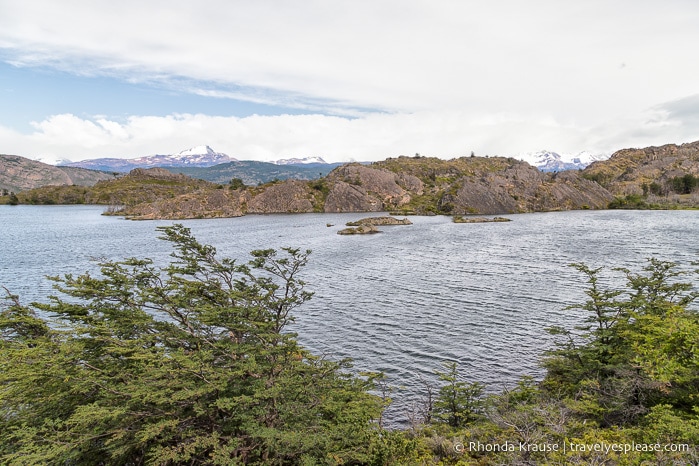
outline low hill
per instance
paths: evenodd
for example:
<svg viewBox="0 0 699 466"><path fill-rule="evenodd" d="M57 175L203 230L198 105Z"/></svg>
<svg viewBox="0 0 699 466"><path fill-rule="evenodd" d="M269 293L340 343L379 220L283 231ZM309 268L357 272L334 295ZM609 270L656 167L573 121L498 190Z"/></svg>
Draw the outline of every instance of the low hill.
<svg viewBox="0 0 699 466"><path fill-rule="evenodd" d="M18 198L20 203L27 204L89 204L106 205L118 208L140 204L154 202L160 199L168 199L190 193L216 189L217 185L201 180L195 180L185 176L173 174L161 168L143 169L138 168L131 171L128 175L115 179L100 181L91 187L81 186L46 186L19 193Z"/></svg>
<svg viewBox="0 0 699 466"><path fill-rule="evenodd" d="M393 158L367 166L351 164L339 168L330 173L327 178L329 189L324 210L336 212L351 211L355 209L371 211L396 210L421 214L493 214L580 209L604 209L613 197L596 183L583 179L574 171L558 173L543 173L526 163L512 158L494 157L465 157L449 160L416 156Z"/></svg>
<svg viewBox="0 0 699 466"><path fill-rule="evenodd" d="M115 174L81 168L69 167L58 167L15 155L0 155L0 190L18 193L18 192L49 185L60 186L76 185L81 186L91 186L99 181L115 179Z"/></svg>
<svg viewBox="0 0 699 466"><path fill-rule="evenodd" d="M625 149L615 152L608 160L595 162L581 172L585 178L596 181L616 196L633 196L646 198L650 202L658 202L663 204L676 203L699 205L699 141L680 145L671 144L640 149Z"/></svg>

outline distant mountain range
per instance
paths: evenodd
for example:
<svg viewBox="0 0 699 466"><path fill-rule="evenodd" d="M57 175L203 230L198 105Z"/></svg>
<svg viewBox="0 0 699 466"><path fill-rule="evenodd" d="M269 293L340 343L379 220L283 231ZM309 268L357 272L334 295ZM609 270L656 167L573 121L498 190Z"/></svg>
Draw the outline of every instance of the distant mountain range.
<svg viewBox="0 0 699 466"><path fill-rule="evenodd" d="M224 163L237 161L238 160L225 154L217 152L207 145L205 146L199 146L185 150L176 154L162 155L159 154L129 159L109 158L100 158L67 163L60 163L59 166L77 167L110 172L128 172L136 168L171 167L208 167Z"/></svg>
<svg viewBox="0 0 699 466"><path fill-rule="evenodd" d="M536 152L531 152L519 154L515 158L522 160L544 172L558 172L568 170L573 170L584 169L593 162L608 159L610 155L595 155L588 152L583 152L573 155L568 154L562 155L552 151L544 150Z"/></svg>
<svg viewBox="0 0 699 466"><path fill-rule="evenodd" d="M273 162L278 165L322 165L328 163L320 157L307 157L305 158L297 158L283 159Z"/></svg>
<svg viewBox="0 0 699 466"><path fill-rule="evenodd" d="M275 162L242 161L214 150L209 145L202 145L175 154L165 155L155 155L129 159L104 158L59 164L65 167L78 167L109 172L126 173L136 168L165 168L171 172L217 183L229 183L232 178L238 178L248 185L256 185L274 180L293 179L307 180L320 178L342 163L328 164L320 157L293 158L279 160Z"/></svg>
<svg viewBox="0 0 699 466"><path fill-rule="evenodd" d="M61 162L58 166L78 167L96 170L125 173L135 168L150 168L154 167L177 168L207 168L222 164L240 161L223 153L217 152L207 145L201 145L175 154L163 155L159 154L129 159L109 158L90 159L77 162ZM536 152L522 153L515 157L526 162L542 171L562 171L574 169L582 169L595 161L607 159L608 155L594 155L587 152L582 152L574 155L557 153L552 151L543 150ZM259 172L257 164L268 164L280 166L309 167L321 168L314 173L325 173L329 172L326 168L333 168L342 164L328 164L322 157L316 156L311 157L282 159L272 162L243 161L242 165L253 167ZM211 175L211 171L205 171L207 180L219 182L216 176ZM301 179L309 179L305 169ZM186 174L197 177L196 171ZM261 172L273 171L268 167ZM249 180L258 179L252 176L248 176ZM230 166L225 169L227 173L231 171ZM284 172L280 172L280 176L287 177ZM266 178L257 181L267 182ZM236 176L242 179L246 177L240 175Z"/></svg>

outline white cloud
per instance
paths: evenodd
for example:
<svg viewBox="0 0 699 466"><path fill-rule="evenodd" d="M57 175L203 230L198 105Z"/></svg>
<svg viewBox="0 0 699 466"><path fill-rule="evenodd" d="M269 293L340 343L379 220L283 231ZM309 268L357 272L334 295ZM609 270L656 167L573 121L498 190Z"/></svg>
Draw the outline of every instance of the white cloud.
<svg viewBox="0 0 699 466"><path fill-rule="evenodd" d="M133 117L125 124L57 115L36 124L36 134L17 137L36 151L70 152L71 156L135 155L176 150L205 142L234 155L263 159L306 153L326 154L330 158L365 159L416 151L446 156L470 152L506 153L551 148L561 151L610 150L663 136L668 143L687 138L688 126L649 124L647 110L698 93L699 61L691 59L699 40L699 3L687 0L638 0L562 2L552 0L469 2L436 2L428 0L311 0L271 1L216 0L159 2L94 0L90 2L31 0L4 3L0 23L0 46L6 59L22 65L46 64L84 75L114 75L126 80L174 82L196 94L302 107L321 113L360 116L352 119L316 115L236 118L218 118L195 115L160 117ZM360 112L361 107L387 113Z"/></svg>
<svg viewBox="0 0 699 466"><path fill-rule="evenodd" d="M674 142L690 142L695 126L670 117L668 111L654 110L645 114L642 119L609 121L598 127L584 128L562 123L550 118L501 114L479 119L462 112L421 112L397 114L374 113L355 118L320 115L291 115L235 117L217 117L187 114L162 117L148 116L131 117L123 123L101 118L93 120L80 118L70 114L56 115L34 124L35 132L25 135L0 127L4 152L35 158L80 160L89 158L108 157L128 158L159 153L175 153L193 146L208 144L216 150L240 159L269 161L284 158L308 156L321 156L328 161L378 160L394 156L420 154L449 158L469 155L473 151L478 155L511 155L547 148L564 153L576 153L579 147L586 147L596 153L610 153L618 148L668 143L666 134L671 134Z"/></svg>
<svg viewBox="0 0 699 466"><path fill-rule="evenodd" d="M161 2L124 1L60 2L31 0L6 4L0 20L0 42L18 61L35 63L50 59L80 73L114 73L147 78L175 75L195 79L287 92L365 107L409 111L495 104L491 111L526 111L537 107L556 110L561 116L571 103L581 107L582 115L621 110L638 98L642 107L695 92L699 63L686 55L698 44L699 32L694 26L699 7L689 1L593 1L563 4L554 0L473 2L391 1L245 1Z"/></svg>

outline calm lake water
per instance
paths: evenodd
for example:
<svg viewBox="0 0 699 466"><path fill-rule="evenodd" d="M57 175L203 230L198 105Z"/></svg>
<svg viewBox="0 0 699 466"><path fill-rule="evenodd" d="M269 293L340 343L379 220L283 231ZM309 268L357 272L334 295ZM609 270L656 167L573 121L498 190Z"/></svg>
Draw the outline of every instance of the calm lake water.
<svg viewBox="0 0 699 466"><path fill-rule="evenodd" d="M369 214L310 214L251 216L229 219L183 221L201 242L215 245L222 256L245 258L250 249L292 247L314 250L303 276L316 296L297 312L296 331L302 344L312 351L333 358L352 357L358 370L384 371L395 388L389 416L396 423L405 417L406 407L419 398L422 391L420 377L432 382L443 361L456 361L468 380L484 382L494 392L514 383L520 375L542 375L537 359L552 342L544 328L553 325L572 327L583 320L579 310L564 310L570 304L584 302L584 278L567 264L581 261L590 266L628 267L639 271L650 256L687 265L699 259L699 211L583 211L512 215L510 223L452 224L449 217L411 217L414 225L382 227L383 234L363 236L340 236L335 233L347 222ZM170 245L157 239L156 226L175 223L167 221L134 222L100 215L104 207L86 206L0 206L0 284L20 296L23 302L42 301L52 292L51 284L44 276L95 270L95 260L149 257L164 265L168 259Z"/></svg>

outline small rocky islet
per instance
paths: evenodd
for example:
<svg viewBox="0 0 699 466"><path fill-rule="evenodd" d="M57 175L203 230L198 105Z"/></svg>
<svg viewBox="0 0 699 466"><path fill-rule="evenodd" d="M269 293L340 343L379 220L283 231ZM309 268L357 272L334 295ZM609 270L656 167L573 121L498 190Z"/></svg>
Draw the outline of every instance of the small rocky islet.
<svg viewBox="0 0 699 466"><path fill-rule="evenodd" d="M380 217L370 217L351 222L346 223L347 228L338 231L337 234L342 235L369 234L373 234L382 232L376 226L395 225L412 225L412 222L406 218L399 219L394 217L386 216L382 216Z"/></svg>
<svg viewBox="0 0 699 466"><path fill-rule="evenodd" d="M485 217L472 217L454 216L452 220L454 224L455 223L493 223L510 222L511 219L504 217L491 217L493 218Z"/></svg>

